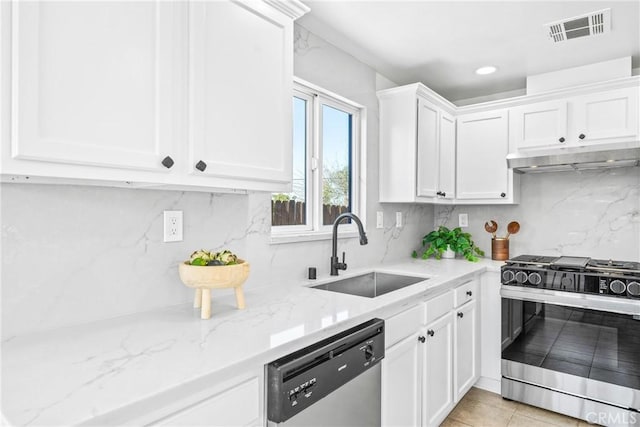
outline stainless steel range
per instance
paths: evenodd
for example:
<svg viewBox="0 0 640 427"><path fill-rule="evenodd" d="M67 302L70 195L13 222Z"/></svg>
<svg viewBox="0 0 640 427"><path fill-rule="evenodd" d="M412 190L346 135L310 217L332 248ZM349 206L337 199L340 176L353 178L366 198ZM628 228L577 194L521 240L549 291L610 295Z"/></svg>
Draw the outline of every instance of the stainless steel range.
<svg viewBox="0 0 640 427"><path fill-rule="evenodd" d="M597 260L581 257L553 257L522 255L507 261L501 269L502 325L502 397L541 407L599 424L617 426L640 425L640 310L640 263L609 260Z"/></svg>

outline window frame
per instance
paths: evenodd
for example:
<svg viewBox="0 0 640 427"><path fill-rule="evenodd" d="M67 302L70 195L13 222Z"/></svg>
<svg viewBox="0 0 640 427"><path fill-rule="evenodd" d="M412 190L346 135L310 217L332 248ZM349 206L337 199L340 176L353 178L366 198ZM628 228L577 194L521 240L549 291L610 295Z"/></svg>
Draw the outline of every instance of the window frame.
<svg viewBox="0 0 640 427"><path fill-rule="evenodd" d="M291 98L297 97L306 101L306 177L306 225L291 225L271 226L271 244L330 239L332 235L332 225L323 225L322 184L323 160L322 155L322 106L326 105L351 115L351 211L360 218L366 230L366 144L366 108L360 104L294 76L294 90ZM345 223L339 227L339 238L346 238L359 236L355 224Z"/></svg>

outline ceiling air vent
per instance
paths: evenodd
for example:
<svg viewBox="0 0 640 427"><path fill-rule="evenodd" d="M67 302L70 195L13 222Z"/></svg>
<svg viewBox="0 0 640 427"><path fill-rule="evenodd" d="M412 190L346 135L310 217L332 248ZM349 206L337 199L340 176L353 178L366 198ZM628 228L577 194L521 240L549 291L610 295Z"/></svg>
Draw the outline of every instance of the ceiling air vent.
<svg viewBox="0 0 640 427"><path fill-rule="evenodd" d="M550 39L555 43L577 38L605 34L610 32L611 15L610 8L601 10L574 17L561 20L546 24L544 26Z"/></svg>

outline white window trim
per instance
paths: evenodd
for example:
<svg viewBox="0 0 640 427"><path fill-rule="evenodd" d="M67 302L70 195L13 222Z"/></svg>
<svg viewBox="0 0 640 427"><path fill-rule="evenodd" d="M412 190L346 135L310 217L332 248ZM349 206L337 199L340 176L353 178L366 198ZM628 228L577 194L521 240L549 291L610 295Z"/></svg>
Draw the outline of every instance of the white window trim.
<svg viewBox="0 0 640 427"><path fill-rule="evenodd" d="M313 108L307 108L307 121L308 125L307 152L314 148L313 156L316 160L316 171L311 169L311 162L307 162L307 180L313 180L311 187L312 194L307 194L307 199L314 200L319 200L320 195L317 194L321 187L319 170L322 171L322 157L320 151L320 144L315 142L321 139L321 131L320 126L314 126L320 122L321 109L320 105L325 104L351 113L353 118L352 153L352 210L361 220L366 231L366 136L367 112L364 106L299 78L294 77L294 95L312 102ZM306 225L278 226L271 226L271 236L270 243L275 244L332 239L332 225L322 226L322 205L317 203L307 203L307 218L312 220ZM344 223L339 228L338 238L356 238L358 234L355 224ZM312 113L314 115L313 120L309 120Z"/></svg>

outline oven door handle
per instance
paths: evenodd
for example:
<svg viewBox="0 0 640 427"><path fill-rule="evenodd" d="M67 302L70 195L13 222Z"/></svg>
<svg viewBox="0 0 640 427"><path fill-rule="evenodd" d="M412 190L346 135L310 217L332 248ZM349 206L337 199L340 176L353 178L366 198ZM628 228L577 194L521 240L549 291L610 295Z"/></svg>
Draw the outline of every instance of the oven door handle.
<svg viewBox="0 0 640 427"><path fill-rule="evenodd" d="M633 299L626 299L618 297L612 297L552 290L501 285L500 294L504 298L546 303L564 306L576 307L624 314L636 316L640 316L640 301Z"/></svg>

